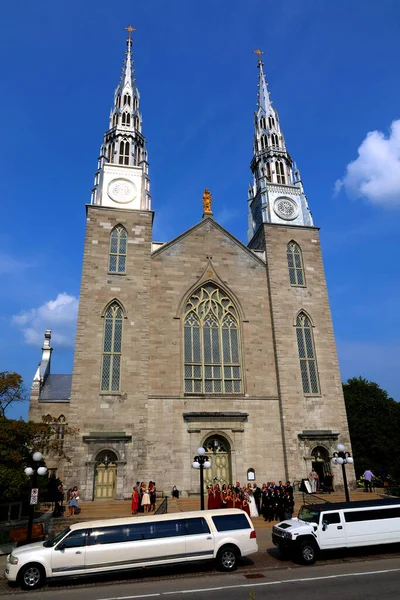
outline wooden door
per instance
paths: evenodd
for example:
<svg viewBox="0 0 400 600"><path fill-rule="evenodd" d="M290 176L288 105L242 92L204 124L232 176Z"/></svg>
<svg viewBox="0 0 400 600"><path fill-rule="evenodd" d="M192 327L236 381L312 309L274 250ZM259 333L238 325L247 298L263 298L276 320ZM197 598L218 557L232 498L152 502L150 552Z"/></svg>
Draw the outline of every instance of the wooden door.
<svg viewBox="0 0 400 600"><path fill-rule="evenodd" d="M95 489L94 500L109 500L115 498L116 482L117 469L116 465L112 464L107 465L99 464L96 469L95 480Z"/></svg>

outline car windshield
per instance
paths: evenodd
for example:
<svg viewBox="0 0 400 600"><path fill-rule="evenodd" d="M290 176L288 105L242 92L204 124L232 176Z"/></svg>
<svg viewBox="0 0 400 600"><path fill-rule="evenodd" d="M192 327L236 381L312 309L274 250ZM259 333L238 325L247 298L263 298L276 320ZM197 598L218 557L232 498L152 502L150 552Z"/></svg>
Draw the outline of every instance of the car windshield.
<svg viewBox="0 0 400 600"><path fill-rule="evenodd" d="M48 547L52 547L56 545L70 530L70 528L68 527L65 529L60 533L56 536L50 539L46 540L43 544L43 546Z"/></svg>
<svg viewBox="0 0 400 600"><path fill-rule="evenodd" d="M319 510L314 510L310 508L312 507L302 506L299 512L298 518L303 521L310 523L319 523L320 514L321 514Z"/></svg>

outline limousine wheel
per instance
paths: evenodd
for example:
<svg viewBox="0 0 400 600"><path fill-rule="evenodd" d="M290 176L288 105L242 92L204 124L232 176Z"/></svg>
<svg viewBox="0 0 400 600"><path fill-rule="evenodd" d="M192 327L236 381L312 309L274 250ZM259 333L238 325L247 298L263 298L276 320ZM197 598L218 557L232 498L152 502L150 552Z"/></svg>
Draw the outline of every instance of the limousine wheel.
<svg viewBox="0 0 400 600"><path fill-rule="evenodd" d="M21 587L24 589L35 589L39 587L44 584L45 578L45 573L42 566L37 564L31 564L27 565L22 568L20 577Z"/></svg>
<svg viewBox="0 0 400 600"><path fill-rule="evenodd" d="M311 564L315 563L316 557L317 549L315 545L312 541L305 541L300 545L299 552L300 557L301 561L305 564Z"/></svg>
<svg viewBox="0 0 400 600"><path fill-rule="evenodd" d="M232 571L236 569L239 558L239 554L237 549L233 546L225 546L218 551L217 558L217 563L219 568L224 571Z"/></svg>

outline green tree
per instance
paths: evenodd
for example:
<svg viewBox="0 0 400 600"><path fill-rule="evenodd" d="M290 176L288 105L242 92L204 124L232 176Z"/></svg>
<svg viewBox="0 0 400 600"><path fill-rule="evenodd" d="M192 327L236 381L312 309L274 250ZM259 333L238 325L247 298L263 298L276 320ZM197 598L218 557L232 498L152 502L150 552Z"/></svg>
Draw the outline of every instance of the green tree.
<svg viewBox="0 0 400 600"><path fill-rule="evenodd" d="M377 383L371 382L361 377L349 379L343 386L344 395L357 478L369 467L377 475L383 471L400 480L400 404L388 396L387 392L381 388Z"/></svg>
<svg viewBox="0 0 400 600"><path fill-rule="evenodd" d="M67 458L58 440L54 436L54 431L51 421L44 419L42 423L27 422L20 420L13 420L0 416L0 502L17 501L26 499L31 482L24 472L24 468L32 464L32 453L39 451L46 457L57 456ZM49 477L45 476L40 478L39 488L43 498L46 493L49 481ZM77 430L66 427L64 435L73 435Z"/></svg>
<svg viewBox="0 0 400 600"><path fill-rule="evenodd" d="M12 373L5 371L0 373L0 417L4 417L7 409L11 404L25 402L27 398L21 375L17 373Z"/></svg>

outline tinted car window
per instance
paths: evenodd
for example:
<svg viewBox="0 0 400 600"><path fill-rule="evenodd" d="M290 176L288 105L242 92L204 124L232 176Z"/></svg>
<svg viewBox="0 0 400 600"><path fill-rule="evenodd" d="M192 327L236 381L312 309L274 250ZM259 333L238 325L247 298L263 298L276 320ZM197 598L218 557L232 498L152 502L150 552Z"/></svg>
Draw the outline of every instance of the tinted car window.
<svg viewBox="0 0 400 600"><path fill-rule="evenodd" d="M152 531L152 538L158 538L173 537L185 535L185 521L182 519L179 520L163 521L156 522L151 525Z"/></svg>
<svg viewBox="0 0 400 600"><path fill-rule="evenodd" d="M62 542L65 548L72 548L81 547L85 546L86 536L86 530L78 530L76 531L72 531L71 534L66 537Z"/></svg>
<svg viewBox="0 0 400 600"><path fill-rule="evenodd" d="M322 515L322 519L323 523L324 521L328 523L329 524L336 524L341 522L340 515L339 513L327 513Z"/></svg>
<svg viewBox="0 0 400 600"><path fill-rule="evenodd" d="M245 513L239 514L219 516L213 516L212 519L218 531L224 531L246 529L250 529L251 526L247 519Z"/></svg>
<svg viewBox="0 0 400 600"><path fill-rule="evenodd" d="M128 526L111 526L109 527L102 527L97 529L93 529L90 534L89 541L90 545L104 544L124 542L127 541Z"/></svg>
<svg viewBox="0 0 400 600"><path fill-rule="evenodd" d="M206 533L210 533L209 527L205 519L201 517L196 518L191 518L186 520L187 526L187 535L193 535Z"/></svg>
<svg viewBox="0 0 400 600"><path fill-rule="evenodd" d="M400 507L392 507L394 508L382 509L375 509L346 512L344 514L346 522L356 522L361 521L376 520L396 518L400 518Z"/></svg>

